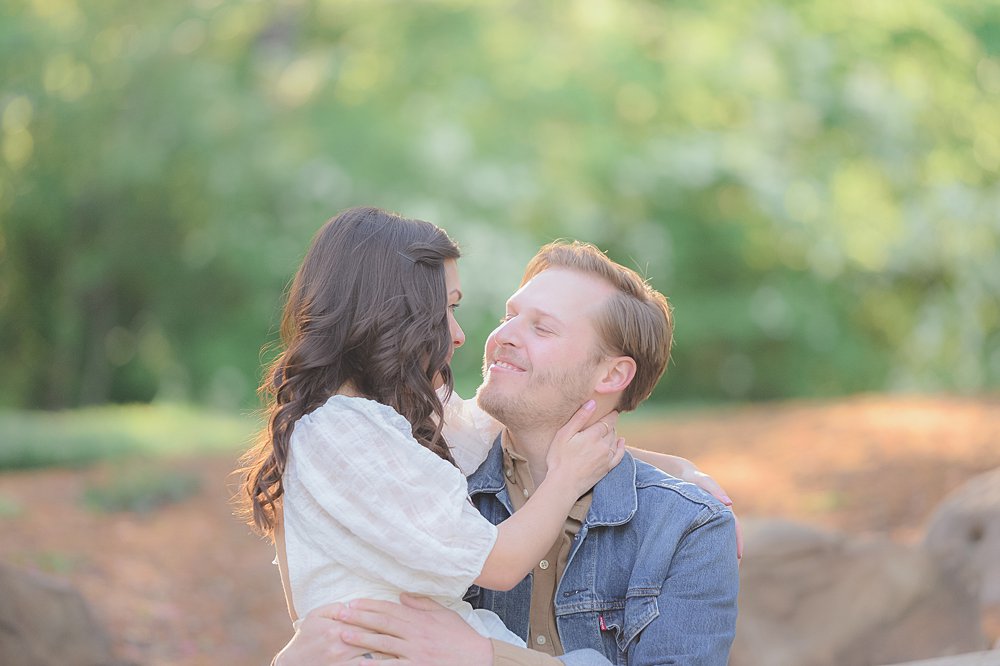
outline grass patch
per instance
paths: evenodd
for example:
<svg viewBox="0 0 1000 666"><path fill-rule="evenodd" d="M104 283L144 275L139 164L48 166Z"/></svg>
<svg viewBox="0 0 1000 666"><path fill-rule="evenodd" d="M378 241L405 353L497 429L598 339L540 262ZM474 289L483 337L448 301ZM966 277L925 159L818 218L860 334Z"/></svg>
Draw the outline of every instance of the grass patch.
<svg viewBox="0 0 1000 666"><path fill-rule="evenodd" d="M80 564L81 556L69 553L54 551L45 551L36 553L31 556L31 565L41 571L50 574L64 576L70 574Z"/></svg>
<svg viewBox="0 0 1000 666"><path fill-rule="evenodd" d="M62 467L81 467L100 461L138 456L159 458L220 452L235 452L247 446L259 426L254 417L215 412L177 404L157 404L153 405L112 405L54 412L26 411L0 411L0 471L57 466Z"/></svg>
<svg viewBox="0 0 1000 666"><path fill-rule="evenodd" d="M200 492L200 479L192 473L167 469L154 461L143 461L139 463L118 463L100 480L89 485L83 493L83 501L91 509L103 512L128 512L147 513L161 507L182 501Z"/></svg>
<svg viewBox="0 0 1000 666"><path fill-rule="evenodd" d="M802 505L811 512L818 513L827 513L845 508L846 504L846 499L842 493L834 490L828 490L806 494L802 498Z"/></svg>

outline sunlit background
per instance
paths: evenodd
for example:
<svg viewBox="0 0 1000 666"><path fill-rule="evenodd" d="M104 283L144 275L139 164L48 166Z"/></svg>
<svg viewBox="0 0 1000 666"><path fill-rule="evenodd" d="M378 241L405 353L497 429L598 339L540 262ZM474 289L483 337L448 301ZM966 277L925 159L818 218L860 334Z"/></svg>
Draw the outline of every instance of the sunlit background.
<svg viewBox="0 0 1000 666"><path fill-rule="evenodd" d="M723 3L630 1L540 2L281 0L124 1L0 0L0 440L0 467L21 468L116 457L127 451L234 452L245 444L262 364L273 355L282 294L315 231L340 209L374 204L441 225L461 244L465 297L459 315L469 340L454 362L460 394L476 388L482 345L536 247L555 238L583 238L645 275L675 306L675 356L651 403L672 410L795 399L837 399L858 394L991 396L1000 386L1000 3L984 0L747 0ZM0 517L20 515L24 501L0 492Z"/></svg>
<svg viewBox="0 0 1000 666"><path fill-rule="evenodd" d="M1000 186L1000 6L982 2L912 2L560 3L230 1L78 3L74 0L5 1L2 7L0 211L0 400L11 407L50 408L109 402L179 400L230 408L253 406L263 344L273 338L281 294L314 231L339 209L358 204L379 205L444 226L464 247L463 275L468 296L461 313L471 342L455 363L463 391L474 389L480 346L535 247L558 236L588 239L645 274L675 304L677 352L657 400L701 401L835 395L864 390L976 392L1000 386Z"/></svg>

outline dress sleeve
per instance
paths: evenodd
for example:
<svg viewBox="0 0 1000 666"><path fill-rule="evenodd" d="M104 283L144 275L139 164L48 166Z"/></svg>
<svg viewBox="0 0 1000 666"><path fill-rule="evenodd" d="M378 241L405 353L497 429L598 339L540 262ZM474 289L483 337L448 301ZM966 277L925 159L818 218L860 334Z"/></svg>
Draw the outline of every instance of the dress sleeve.
<svg viewBox="0 0 1000 666"><path fill-rule="evenodd" d="M301 500L302 517L311 528L306 536L318 550L364 577L381 581L417 594L460 597L479 574L495 542L498 529L479 514L468 499L466 480L459 470L417 443L409 433L409 426L399 414L384 405L356 399L340 399L336 409L326 405L300 420L294 428L286 477Z"/></svg>
<svg viewBox="0 0 1000 666"><path fill-rule="evenodd" d="M462 472L467 476L471 475L485 459L501 429L502 425L476 405L475 399L464 400L453 392L448 400L444 402L444 423L443 434L451 450L452 455Z"/></svg>

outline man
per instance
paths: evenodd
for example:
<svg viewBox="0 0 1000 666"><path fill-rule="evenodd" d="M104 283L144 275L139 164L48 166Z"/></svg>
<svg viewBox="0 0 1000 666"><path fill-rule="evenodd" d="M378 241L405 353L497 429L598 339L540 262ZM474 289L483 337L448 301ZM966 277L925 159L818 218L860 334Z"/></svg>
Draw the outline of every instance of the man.
<svg viewBox="0 0 1000 666"><path fill-rule="evenodd" d="M456 616L424 600L404 598L403 605L362 600L330 611L332 618L357 628L343 633L345 643L399 657L408 663L505 664L726 664L735 629L738 576L734 519L730 510L704 492L628 456L576 504L567 519L564 533L526 579L508 592L471 588L465 598L475 606L492 610L534 650L482 638ZM487 519L498 524L521 506L545 477L549 441L580 404L591 398L597 402L596 414L634 410L651 392L669 360L673 324L667 300L632 271L613 262L593 246L576 242L551 244L541 249L527 268L521 288L508 300L505 318L487 341L484 362L484 381L477 395L479 405L506 426L486 461L469 479L470 498ZM279 656L279 664L303 663L285 659L291 651Z"/></svg>

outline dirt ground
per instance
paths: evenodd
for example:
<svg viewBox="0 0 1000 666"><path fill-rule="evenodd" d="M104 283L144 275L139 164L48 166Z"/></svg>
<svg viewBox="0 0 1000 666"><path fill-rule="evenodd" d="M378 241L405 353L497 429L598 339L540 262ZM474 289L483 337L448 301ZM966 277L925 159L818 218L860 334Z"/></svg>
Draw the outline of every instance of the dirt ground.
<svg viewBox="0 0 1000 666"><path fill-rule="evenodd" d="M111 632L120 656L145 665L265 664L291 633L271 548L233 518L227 500L232 457L164 462L164 473L196 473L201 479L200 491L185 501L143 514L94 512L80 500L87 487L104 479L118 468L98 467L80 471L55 470L0 475L0 560L62 576L79 587ZM792 402L691 413L662 420L621 424L630 445L675 453L691 458L726 487L740 516L781 516L854 532L881 531L901 540L917 539L928 516L942 497L976 473L1000 466L1000 397L985 398L861 396L834 402Z"/></svg>

